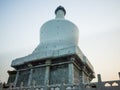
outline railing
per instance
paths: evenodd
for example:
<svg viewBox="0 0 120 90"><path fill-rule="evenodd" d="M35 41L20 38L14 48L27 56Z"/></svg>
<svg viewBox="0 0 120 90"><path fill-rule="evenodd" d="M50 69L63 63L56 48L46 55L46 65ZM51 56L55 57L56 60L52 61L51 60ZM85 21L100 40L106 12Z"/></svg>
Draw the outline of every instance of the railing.
<svg viewBox="0 0 120 90"><path fill-rule="evenodd" d="M14 87L13 84L9 84L9 86L4 84L0 83L0 90L120 90L120 80L108 81L101 82L103 81L100 79L100 76L98 82L92 83L87 83L73 84L66 84L62 83L62 84L51 85L37 86L34 84L28 87L23 86L23 85L22 83L20 87Z"/></svg>
<svg viewBox="0 0 120 90"><path fill-rule="evenodd" d="M40 86L36 86L22 87L24 86L18 87L10 87L2 90L80 90L80 86L79 88L80 85L76 85L64 84L60 84L62 85L59 84L57 85L52 85Z"/></svg>
<svg viewBox="0 0 120 90"><path fill-rule="evenodd" d="M83 84L83 90L120 90L120 80L115 80L113 81L107 81L94 83Z"/></svg>
<svg viewBox="0 0 120 90"><path fill-rule="evenodd" d="M19 87L15 87L9 86L11 87L4 89L6 88L0 90L120 90L120 80L116 80L114 81L109 81L101 82L93 83L79 84L81 85L73 84L59 84L53 85L39 86L33 86L25 87L21 86Z"/></svg>

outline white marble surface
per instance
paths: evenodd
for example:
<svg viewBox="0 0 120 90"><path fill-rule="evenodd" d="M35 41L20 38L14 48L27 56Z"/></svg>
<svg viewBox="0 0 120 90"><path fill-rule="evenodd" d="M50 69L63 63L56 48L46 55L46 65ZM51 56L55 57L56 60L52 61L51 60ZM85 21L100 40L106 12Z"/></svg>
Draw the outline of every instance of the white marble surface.
<svg viewBox="0 0 120 90"><path fill-rule="evenodd" d="M33 52L27 56L15 59L14 61L13 59L11 66L14 66L12 67L33 61L49 58L54 58L62 56L74 54L78 55L78 57L83 61L81 62L86 63L93 71L93 68L89 61L88 60L83 54L77 45L78 45L78 40L79 34L78 36L79 31L76 25L74 24L70 21L65 19L64 16L65 15L63 9L62 11L61 9L57 11L55 19L50 20L48 21L44 24L42 26L40 30L40 42L39 44Z"/></svg>

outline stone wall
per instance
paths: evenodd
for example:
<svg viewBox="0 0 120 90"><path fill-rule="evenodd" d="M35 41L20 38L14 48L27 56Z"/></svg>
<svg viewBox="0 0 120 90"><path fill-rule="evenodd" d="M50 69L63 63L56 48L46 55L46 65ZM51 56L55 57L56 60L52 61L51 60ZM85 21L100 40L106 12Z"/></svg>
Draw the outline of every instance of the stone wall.
<svg viewBox="0 0 120 90"><path fill-rule="evenodd" d="M11 83L14 82L16 75L17 74L13 74L9 75L9 78L7 83Z"/></svg>
<svg viewBox="0 0 120 90"><path fill-rule="evenodd" d="M34 84L38 85L44 85L45 77L45 67L41 67L39 68L34 68L33 70L31 83L32 84L36 83Z"/></svg>
<svg viewBox="0 0 120 90"><path fill-rule="evenodd" d="M30 71L31 70L23 70L25 71L20 71L19 74L16 86L17 86L17 87L21 85L26 86L27 86L29 77Z"/></svg>
<svg viewBox="0 0 120 90"><path fill-rule="evenodd" d="M50 85L42 85L42 86L34 84L30 86L26 87L25 87L21 85L20 87L16 87L12 86L12 85L11 83L9 87L7 84L4 84L0 83L0 90L120 90L120 80L106 81L102 81L101 77L102 76L98 75L98 82L90 83L84 83L80 82L79 84L65 84L65 83ZM63 67L65 67L64 65Z"/></svg>
<svg viewBox="0 0 120 90"><path fill-rule="evenodd" d="M21 85L25 87L26 87L30 86L34 84L35 85L43 85L41 86L48 85L52 85L64 83L65 84L79 84L81 81L80 80L81 76L83 76L82 79L85 79L83 81L88 82L90 81L86 80L87 76L88 77L85 73L81 67L83 67L78 64L79 63L75 63L76 59L75 58L67 57L61 57L63 58L59 58L51 60L45 60L41 62L37 62L31 63L24 65L27 67L25 68L24 68L16 70L16 74L14 75L16 75L15 80L13 80L10 82L7 83L14 83L12 84L16 87L20 87ZM10 75L9 79L11 79L13 74L9 74ZM41 63L43 64L38 64ZM10 72L12 73L12 71Z"/></svg>
<svg viewBox="0 0 120 90"><path fill-rule="evenodd" d="M67 83L68 83L68 65L66 64L62 64L64 65L60 65L52 66L50 69L50 85L53 84L61 84L62 82Z"/></svg>
<svg viewBox="0 0 120 90"><path fill-rule="evenodd" d="M80 75L81 77L80 73L81 74L77 67L74 66L74 82L75 84L79 84L80 82Z"/></svg>

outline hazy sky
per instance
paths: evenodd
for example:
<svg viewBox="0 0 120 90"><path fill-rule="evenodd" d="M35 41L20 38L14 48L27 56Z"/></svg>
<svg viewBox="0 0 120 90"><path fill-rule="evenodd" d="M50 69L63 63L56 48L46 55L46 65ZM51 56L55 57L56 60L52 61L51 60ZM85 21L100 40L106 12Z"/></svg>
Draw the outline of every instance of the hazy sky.
<svg viewBox="0 0 120 90"><path fill-rule="evenodd" d="M8 76L7 71L13 69L9 66L11 65L11 61L17 58L25 56L31 53L36 47L39 43L39 30L42 24L51 19L55 18L54 12L56 8L60 5L64 6L66 10L67 13L65 18L73 22L78 26L79 30L79 46L83 52L92 64L94 67L96 75L97 74L102 74L102 79L105 80L112 80L119 79L118 76L118 72L120 72L120 0L66 0L0 0L0 79L3 83L3 81L7 81Z"/></svg>

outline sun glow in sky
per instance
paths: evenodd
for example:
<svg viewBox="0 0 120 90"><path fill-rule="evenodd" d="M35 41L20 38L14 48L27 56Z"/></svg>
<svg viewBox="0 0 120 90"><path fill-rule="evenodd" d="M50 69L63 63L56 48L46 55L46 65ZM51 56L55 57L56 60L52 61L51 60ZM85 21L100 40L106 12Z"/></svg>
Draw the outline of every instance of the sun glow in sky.
<svg viewBox="0 0 120 90"><path fill-rule="evenodd" d="M10 67L12 61L16 58L22 57L27 55L31 53L36 47L39 43L39 30L42 24L51 19L55 18L54 12L56 8L60 5L61 5L65 8L67 13L66 14L65 18L71 21L77 25L79 29L79 46L80 48L92 64L94 67L96 75L97 74L101 73L103 81L108 80L114 80L119 79L118 76L118 72L120 72L120 0L67 0L0 0L0 79L2 82L7 80L8 77L7 70L11 70L14 69Z"/></svg>

